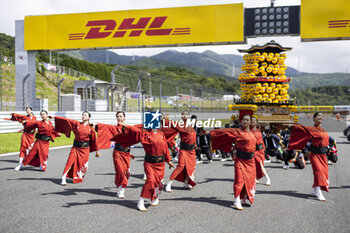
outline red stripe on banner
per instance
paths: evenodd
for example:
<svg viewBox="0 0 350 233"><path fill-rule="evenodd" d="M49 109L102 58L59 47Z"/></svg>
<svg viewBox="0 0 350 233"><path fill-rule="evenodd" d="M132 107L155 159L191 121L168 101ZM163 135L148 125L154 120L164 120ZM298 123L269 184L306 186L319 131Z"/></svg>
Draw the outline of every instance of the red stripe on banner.
<svg viewBox="0 0 350 233"><path fill-rule="evenodd" d="M346 25L350 23L348 23L329 23L329 25Z"/></svg>
<svg viewBox="0 0 350 233"><path fill-rule="evenodd" d="M350 22L350 20L336 20L332 21L328 21L331 23L336 22Z"/></svg>

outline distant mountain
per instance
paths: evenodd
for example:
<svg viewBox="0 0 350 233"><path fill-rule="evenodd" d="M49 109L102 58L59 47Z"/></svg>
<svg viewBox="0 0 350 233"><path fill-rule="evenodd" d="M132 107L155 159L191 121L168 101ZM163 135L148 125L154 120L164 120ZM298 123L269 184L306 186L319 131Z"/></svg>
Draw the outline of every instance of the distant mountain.
<svg viewBox="0 0 350 233"><path fill-rule="evenodd" d="M241 55L225 54L221 55L209 50L202 53L192 52L186 53L173 50L168 50L159 54L150 57L140 56L131 56L119 55L111 51L97 50L89 50L87 51L83 51L63 52L73 57L93 62L115 64L125 65L146 66L152 69L162 69L167 66L171 66L185 68L194 72L200 75L216 75L223 76L231 80L233 77L237 77L241 72L241 65L245 64ZM296 76L300 74L300 72L293 68L288 67L286 73L289 76Z"/></svg>
<svg viewBox="0 0 350 233"><path fill-rule="evenodd" d="M170 62L153 58L145 58L140 60L132 62L130 65L132 65L142 67L146 67L150 69L154 69L163 70L167 67L177 67L184 68L193 72L198 75L202 75L206 76L215 75L211 73L210 72L210 71L194 66L190 66L177 63Z"/></svg>
<svg viewBox="0 0 350 233"><path fill-rule="evenodd" d="M290 84L291 90L300 89L305 89L309 87L333 86L350 86L350 74L344 73L330 73L326 74L306 73L300 73L299 75L293 76L292 80Z"/></svg>
<svg viewBox="0 0 350 233"><path fill-rule="evenodd" d="M172 50L169 50L153 56L150 58L155 58L157 59L184 65L202 68L203 69L209 71L209 73L224 76L232 79L234 73L237 74L239 71L240 67L243 62L242 57L237 55L230 55L235 58L232 60L224 56L208 50L202 53L191 52L187 53L180 52ZM235 65L235 71L233 72L233 65ZM242 62L239 62L240 59Z"/></svg>
<svg viewBox="0 0 350 233"><path fill-rule="evenodd" d="M135 61L143 59L145 59L148 57L136 56L132 56L118 55L118 54L111 51L105 50L88 50L84 51L73 51L61 52L63 53L72 56L72 57L84 60L91 62L101 63L114 64L124 65L128 65Z"/></svg>

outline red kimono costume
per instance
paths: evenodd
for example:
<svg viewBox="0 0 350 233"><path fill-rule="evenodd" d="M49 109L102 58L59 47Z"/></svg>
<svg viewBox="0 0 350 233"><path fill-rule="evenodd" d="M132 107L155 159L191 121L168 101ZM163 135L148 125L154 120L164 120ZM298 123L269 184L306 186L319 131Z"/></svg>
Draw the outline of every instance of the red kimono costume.
<svg viewBox="0 0 350 233"><path fill-rule="evenodd" d="M312 149L309 158L312 166L314 177L314 182L312 187L319 187L323 190L329 192L328 167L328 163L326 154L329 141L329 136L327 132L320 126L309 126L295 125L292 130L290 139L289 150L299 150L303 149L306 145L308 141L312 140Z"/></svg>
<svg viewBox="0 0 350 233"><path fill-rule="evenodd" d="M83 122L80 122L76 120L68 119L63 117L55 116L55 128L57 132L64 133L69 138L72 130L75 135L74 143L71 150L65 167L63 173L64 174L68 172L67 177L73 179L73 183L81 183L87 171L88 167L89 153L97 150L97 141L96 134L94 130L89 123L84 126Z"/></svg>
<svg viewBox="0 0 350 233"><path fill-rule="evenodd" d="M115 171L115 183L117 187L122 186L123 188L127 187L129 176L130 178L129 166L130 168L130 160L131 156L129 147L123 148L119 143L115 143L113 154L113 159ZM97 126L98 141L97 139L99 149L109 149L112 143L110 140L114 135L122 133L122 125L110 125L98 123Z"/></svg>
<svg viewBox="0 0 350 233"><path fill-rule="evenodd" d="M255 130L251 129L252 132L255 136L257 140L256 150L254 153L254 157L256 168L256 178L257 180L261 179L264 175L261 164L264 165L265 155L265 147L262 134L259 128L258 128Z"/></svg>
<svg viewBox="0 0 350 233"><path fill-rule="evenodd" d="M256 187L255 179L256 175L255 161L253 157L256 149L257 140L255 136L252 132L241 129L226 128L224 129L216 129L210 131L212 147L214 149L219 149L224 151L228 153L232 151L232 143L235 143L237 154L234 159L235 174L234 185L234 195L236 198L239 194L241 199L246 195L251 203L253 204Z"/></svg>
<svg viewBox="0 0 350 233"><path fill-rule="evenodd" d="M47 162L49 151L49 141L52 140L52 142L57 135L57 134L54 129L53 125L51 121L45 122L47 121L41 121L29 120L24 124L27 130L33 130L37 128L38 130L37 134L35 136L36 140L32 148L28 154L24 159L22 163L24 166L29 164L30 165L37 167L41 166L42 170L44 171L46 170Z"/></svg>
<svg viewBox="0 0 350 233"><path fill-rule="evenodd" d="M35 130L28 130L26 125L25 127L24 125L23 133L21 139L20 153L20 157L23 158L28 154L34 143L35 139L35 134L34 136ZM27 115L13 114L10 120L15 121L23 121L36 120L36 117L34 116L30 117L30 115Z"/></svg>
<svg viewBox="0 0 350 233"><path fill-rule="evenodd" d="M165 185L163 183L165 171L165 162L170 162L170 154L168 148L167 141L164 135L161 131L154 132L151 130L141 129L142 125L135 126L128 126L124 127L124 132L118 132L111 140L116 142L125 148L137 143L141 142L145 151L144 171L147 177L147 178L141 192L141 197L151 199L152 201L158 198L158 196Z"/></svg>
<svg viewBox="0 0 350 233"><path fill-rule="evenodd" d="M180 149L178 157L178 162L177 166L174 170L169 179L172 180L176 180L181 182L185 182L186 177L189 177L188 184L193 187L197 184L194 182L196 163L196 155L195 151L196 139L196 132L193 127L189 126L187 127L185 122L183 127L176 122L171 121L167 120L163 125L166 126L161 129L165 135L168 141L168 144L171 145L174 143L174 138L179 132L181 141L180 144Z"/></svg>

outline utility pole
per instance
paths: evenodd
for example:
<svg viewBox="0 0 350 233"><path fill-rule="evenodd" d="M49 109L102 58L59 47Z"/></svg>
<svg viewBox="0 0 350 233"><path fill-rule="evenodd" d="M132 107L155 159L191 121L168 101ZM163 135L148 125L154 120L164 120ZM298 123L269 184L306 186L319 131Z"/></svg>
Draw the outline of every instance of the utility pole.
<svg viewBox="0 0 350 233"><path fill-rule="evenodd" d="M192 103L192 88L190 88L190 111L191 113Z"/></svg>
<svg viewBox="0 0 350 233"><path fill-rule="evenodd" d="M111 83L114 84L115 82L115 78L114 73L118 68L119 70L119 65L115 66L114 68L111 72ZM110 90L112 90L111 97L111 111L114 111L114 87ZM108 97L109 99L109 96Z"/></svg>
<svg viewBox="0 0 350 233"><path fill-rule="evenodd" d="M176 114L178 111L178 104L179 106L178 101L179 97L178 94L179 96L178 91L178 84L176 84Z"/></svg>
<svg viewBox="0 0 350 233"><path fill-rule="evenodd" d="M61 85L64 80L64 78L63 78L59 80L58 85L58 111L62 111L62 108L61 103L62 105L60 96L61 90ZM59 70L60 72L60 69Z"/></svg>
<svg viewBox="0 0 350 233"><path fill-rule="evenodd" d="M204 102L203 104L204 100L204 92L202 88L201 93L201 99L202 97L201 104L202 106L201 107L202 111L201 112L203 113L204 108L203 110L204 106Z"/></svg>
<svg viewBox="0 0 350 233"><path fill-rule="evenodd" d="M90 84L90 83L91 82L87 83L84 89L85 89L85 111L88 111L88 88Z"/></svg>
<svg viewBox="0 0 350 233"><path fill-rule="evenodd" d="M149 97L152 97L152 88L151 75L150 73L147 74L149 78Z"/></svg>
<svg viewBox="0 0 350 233"><path fill-rule="evenodd" d="M159 96L159 111L161 114L161 110L162 98L162 78L160 81Z"/></svg>
<svg viewBox="0 0 350 233"><path fill-rule="evenodd" d="M213 112L213 90L211 90L211 112Z"/></svg>
<svg viewBox="0 0 350 233"><path fill-rule="evenodd" d="M160 100L159 98L159 111L161 114L161 110L162 106L161 108L162 102L162 80L166 77L161 77L160 79L160 83L159 96Z"/></svg>

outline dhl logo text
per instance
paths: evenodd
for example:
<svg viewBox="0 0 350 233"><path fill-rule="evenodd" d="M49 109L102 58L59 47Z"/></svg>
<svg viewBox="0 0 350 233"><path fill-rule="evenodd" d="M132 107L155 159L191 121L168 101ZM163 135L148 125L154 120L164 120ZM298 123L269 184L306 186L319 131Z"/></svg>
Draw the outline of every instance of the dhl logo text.
<svg viewBox="0 0 350 233"><path fill-rule="evenodd" d="M348 24L350 28L349 22L350 24L350 20L335 20L331 21L332 20L328 21L328 28L343 28L348 26Z"/></svg>
<svg viewBox="0 0 350 233"><path fill-rule="evenodd" d="M151 21L152 17L142 17L136 22L134 22L136 18L126 18L122 21L117 30L115 30L117 26L117 22L111 19L107 20L96 20L87 22L86 27L90 28L87 33L73 33L69 34L69 40L96 39L105 38L111 36L114 38L121 38L125 36L132 37L137 37L141 35L145 31L146 36L154 36L177 35L190 35L190 28L171 28L163 29L162 27L164 23L168 16L162 16L160 17L156 17Z"/></svg>

